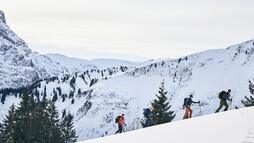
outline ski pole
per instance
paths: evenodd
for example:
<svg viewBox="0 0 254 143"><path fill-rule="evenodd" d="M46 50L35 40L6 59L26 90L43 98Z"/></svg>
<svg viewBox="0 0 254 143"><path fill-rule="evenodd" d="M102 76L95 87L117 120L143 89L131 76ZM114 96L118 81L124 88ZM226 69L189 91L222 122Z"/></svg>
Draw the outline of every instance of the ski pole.
<svg viewBox="0 0 254 143"><path fill-rule="evenodd" d="M232 95L230 105L230 110L232 110L232 103L233 99L232 101L233 97Z"/></svg>
<svg viewBox="0 0 254 143"><path fill-rule="evenodd" d="M201 116L202 116L201 104L199 103Z"/></svg>
<svg viewBox="0 0 254 143"><path fill-rule="evenodd" d="M231 109L232 105L232 100L230 103L230 110L232 110L232 107Z"/></svg>

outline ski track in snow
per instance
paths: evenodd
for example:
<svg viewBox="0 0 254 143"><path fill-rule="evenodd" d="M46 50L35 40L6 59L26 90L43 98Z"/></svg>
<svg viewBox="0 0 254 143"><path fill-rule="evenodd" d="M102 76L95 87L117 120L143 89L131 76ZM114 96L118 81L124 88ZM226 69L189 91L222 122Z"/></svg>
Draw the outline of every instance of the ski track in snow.
<svg viewBox="0 0 254 143"><path fill-rule="evenodd" d="M247 116L247 119L252 121L253 122L252 126L248 129L247 134L243 142L241 143L254 143L254 118L248 118ZM240 111L243 116L245 115Z"/></svg>

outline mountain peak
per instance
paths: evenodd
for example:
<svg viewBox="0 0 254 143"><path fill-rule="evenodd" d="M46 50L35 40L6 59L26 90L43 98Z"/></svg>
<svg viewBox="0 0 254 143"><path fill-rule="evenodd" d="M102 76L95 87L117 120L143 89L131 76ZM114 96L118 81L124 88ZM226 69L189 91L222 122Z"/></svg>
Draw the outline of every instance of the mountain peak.
<svg viewBox="0 0 254 143"><path fill-rule="evenodd" d="M0 10L0 21L1 21L6 24L6 21L4 12Z"/></svg>

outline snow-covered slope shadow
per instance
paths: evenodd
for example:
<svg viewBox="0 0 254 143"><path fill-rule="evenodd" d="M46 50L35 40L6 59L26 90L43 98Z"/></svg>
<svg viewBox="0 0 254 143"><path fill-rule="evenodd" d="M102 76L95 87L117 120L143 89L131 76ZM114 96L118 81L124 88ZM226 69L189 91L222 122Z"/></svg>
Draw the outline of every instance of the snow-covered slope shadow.
<svg viewBox="0 0 254 143"><path fill-rule="evenodd" d="M169 123L152 127L115 135L92 140L85 141L79 143L119 143L117 142L126 143L134 143L138 142L153 143L157 142L164 143L170 142L177 143L187 143L185 142L194 143L254 143L254 107L250 107L237 110L208 115L186 120Z"/></svg>

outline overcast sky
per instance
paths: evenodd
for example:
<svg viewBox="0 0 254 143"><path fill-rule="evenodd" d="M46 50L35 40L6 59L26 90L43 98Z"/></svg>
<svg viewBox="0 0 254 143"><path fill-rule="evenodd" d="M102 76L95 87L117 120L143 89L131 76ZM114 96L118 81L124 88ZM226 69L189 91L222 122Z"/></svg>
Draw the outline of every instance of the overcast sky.
<svg viewBox="0 0 254 143"><path fill-rule="evenodd" d="M24 39L31 49L42 54L49 53L58 53L73 57L86 59L101 58L110 58L125 59L135 61L142 61L150 59L167 58L175 58L210 49L226 48L231 45L252 39L254 39L254 0L0 0L0 9L4 11L9 26L15 32L23 39Z"/></svg>

